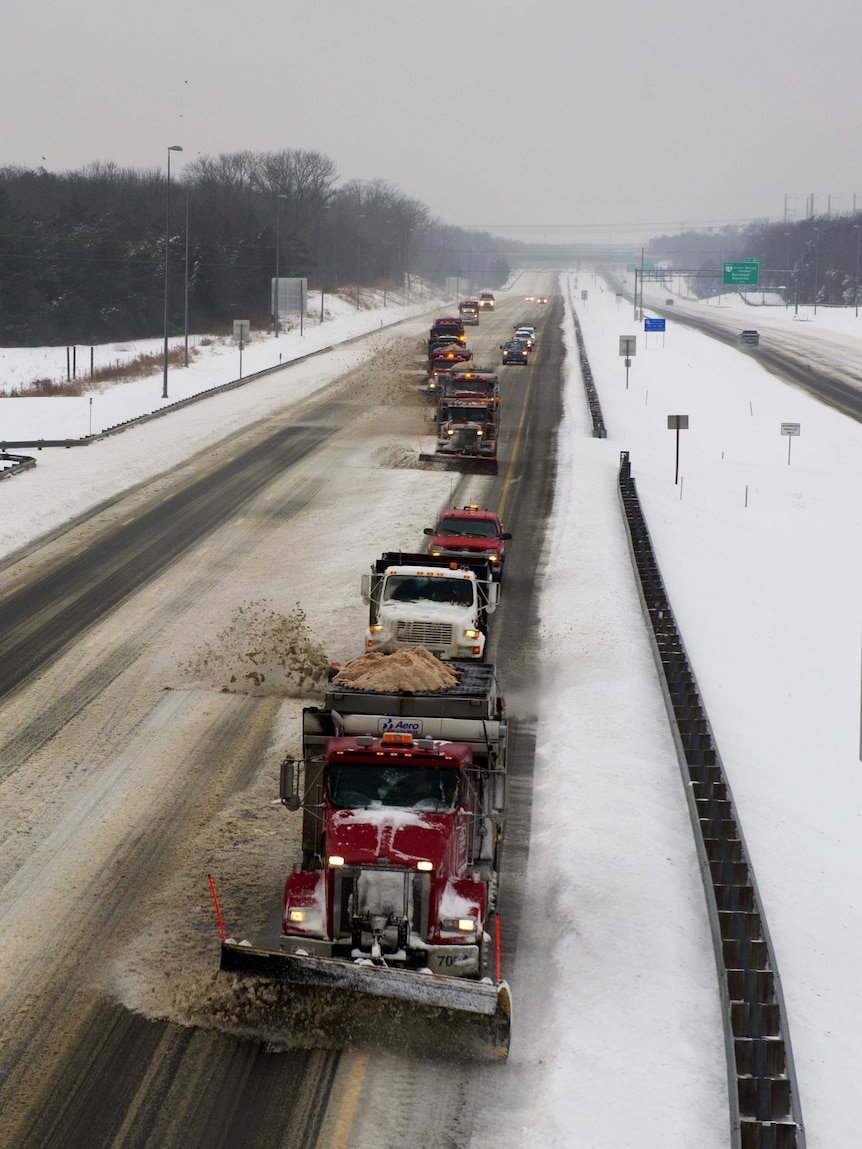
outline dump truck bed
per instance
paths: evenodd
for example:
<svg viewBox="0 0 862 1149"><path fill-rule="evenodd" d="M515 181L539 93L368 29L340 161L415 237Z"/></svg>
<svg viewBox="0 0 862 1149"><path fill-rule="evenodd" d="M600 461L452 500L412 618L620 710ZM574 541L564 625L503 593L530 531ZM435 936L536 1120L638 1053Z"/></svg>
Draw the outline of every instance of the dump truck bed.
<svg viewBox="0 0 862 1149"><path fill-rule="evenodd" d="M386 715L408 713L421 716L474 719L493 719L498 717L498 692L494 665L464 660L454 660L447 664L458 674L458 684L446 690L402 692L382 692L347 686L330 684L325 695L324 709L335 710L341 715L354 714Z"/></svg>

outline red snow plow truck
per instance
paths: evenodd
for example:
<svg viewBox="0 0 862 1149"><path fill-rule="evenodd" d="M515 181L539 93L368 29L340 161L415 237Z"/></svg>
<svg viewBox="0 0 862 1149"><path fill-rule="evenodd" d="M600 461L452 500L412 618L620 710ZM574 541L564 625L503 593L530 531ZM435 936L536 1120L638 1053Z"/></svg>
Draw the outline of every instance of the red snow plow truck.
<svg viewBox="0 0 862 1149"><path fill-rule="evenodd" d="M281 769L280 798L290 811L302 810L302 853L286 880L279 947L263 948L227 939L221 949L221 970L344 993L346 1005L368 997L408 1003L411 1020L443 1018L445 1050L507 1057L510 1034L511 1000L508 985L500 979L496 919L499 854L505 814L506 723L492 665L466 662L446 664L456 685L434 690L370 689L331 682L323 706L304 709L302 760L285 759ZM398 656L369 655L352 663L385 664Z"/></svg>

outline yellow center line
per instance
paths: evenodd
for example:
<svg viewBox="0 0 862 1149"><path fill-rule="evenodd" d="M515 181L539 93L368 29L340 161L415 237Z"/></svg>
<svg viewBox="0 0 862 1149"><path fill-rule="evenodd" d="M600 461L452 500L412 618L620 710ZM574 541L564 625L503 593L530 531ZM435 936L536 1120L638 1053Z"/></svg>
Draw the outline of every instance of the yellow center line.
<svg viewBox="0 0 862 1149"><path fill-rule="evenodd" d="M536 365L529 366L528 384L524 394L524 401L521 415L514 440L512 453L507 470L502 493L497 512L499 518L504 518L506 500L508 496L510 485L513 480L513 473L526 415L528 410L530 394L532 389Z"/></svg>
<svg viewBox="0 0 862 1149"><path fill-rule="evenodd" d="M317 1149L347 1149L350 1133L358 1106L369 1060L369 1054L356 1054L351 1057L352 1062L341 1097L338 1109L328 1137L324 1141L324 1132L322 1131L317 1143Z"/></svg>

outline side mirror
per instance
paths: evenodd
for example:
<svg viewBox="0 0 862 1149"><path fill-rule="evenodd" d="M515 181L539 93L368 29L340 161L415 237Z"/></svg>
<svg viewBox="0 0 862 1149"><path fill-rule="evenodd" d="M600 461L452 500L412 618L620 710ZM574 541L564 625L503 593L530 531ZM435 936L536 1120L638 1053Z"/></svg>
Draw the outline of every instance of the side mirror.
<svg viewBox="0 0 862 1149"><path fill-rule="evenodd" d="M299 789L299 764L292 756L287 755L281 763L280 772L280 785L279 794L281 802L291 811L297 811L301 805L301 799Z"/></svg>
<svg viewBox="0 0 862 1149"><path fill-rule="evenodd" d="M487 614L491 614L495 612L500 599L500 584L494 580L490 580L487 586L487 599L486 610Z"/></svg>
<svg viewBox="0 0 862 1149"><path fill-rule="evenodd" d="M434 532L434 528L424 528L423 532L424 534L429 536L433 536Z"/></svg>
<svg viewBox="0 0 862 1149"><path fill-rule="evenodd" d="M503 532L501 536L501 540L511 540L512 536L511 532Z"/></svg>
<svg viewBox="0 0 862 1149"><path fill-rule="evenodd" d="M366 606L370 601L370 575L366 573L361 576L361 596Z"/></svg>

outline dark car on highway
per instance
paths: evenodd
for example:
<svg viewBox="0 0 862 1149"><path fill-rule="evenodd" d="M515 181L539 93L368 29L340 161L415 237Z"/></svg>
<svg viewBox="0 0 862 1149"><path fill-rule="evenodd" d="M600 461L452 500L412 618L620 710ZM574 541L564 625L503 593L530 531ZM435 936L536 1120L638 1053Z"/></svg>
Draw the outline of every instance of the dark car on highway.
<svg viewBox="0 0 862 1149"><path fill-rule="evenodd" d="M529 352L525 343L517 340L511 340L501 346L503 364L528 364L529 360Z"/></svg>

